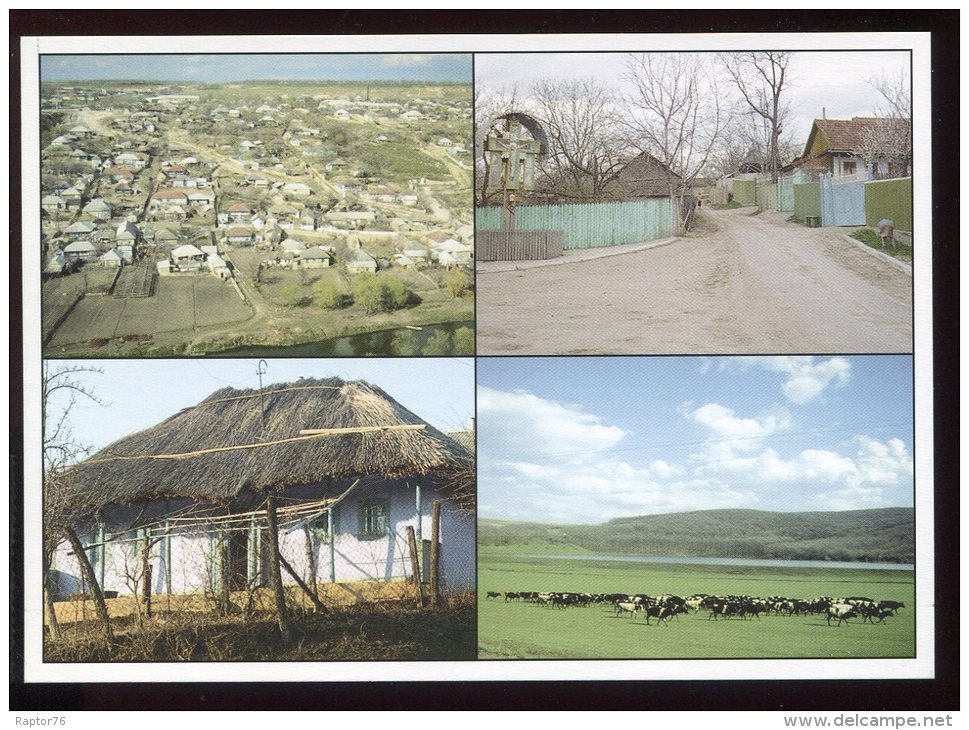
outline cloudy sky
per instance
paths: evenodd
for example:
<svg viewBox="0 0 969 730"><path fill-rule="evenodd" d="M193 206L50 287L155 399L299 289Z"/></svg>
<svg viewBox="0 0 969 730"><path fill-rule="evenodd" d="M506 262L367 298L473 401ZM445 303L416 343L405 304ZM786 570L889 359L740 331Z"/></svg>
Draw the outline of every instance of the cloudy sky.
<svg viewBox="0 0 969 730"><path fill-rule="evenodd" d="M49 367L72 366L94 367L102 372L79 373L74 379L90 389L105 405L98 405L82 397L77 399L70 418L75 435L84 443L98 449L121 437L156 424L185 407L196 404L217 390L229 386L239 389L258 388L257 359L207 359L147 360L51 361ZM299 378L341 377L346 380L363 379L381 388L414 413L440 430L448 431L465 429L474 413L474 362L467 358L348 359L270 359L263 380L264 385L294 381ZM55 402L52 414L58 414L65 401Z"/></svg>
<svg viewBox="0 0 969 730"><path fill-rule="evenodd" d="M792 116L788 129L792 139L802 144L806 141L813 119L821 117L824 108L828 118L849 119L854 116L870 116L881 103L880 97L865 80L870 76L908 71L910 59L909 52L881 52L861 51L839 52L801 52L794 53L791 63L788 96ZM622 79L625 69L624 54L616 53L542 54L478 54L475 58L475 72L476 86L510 92L516 87L519 95L526 95L535 82L553 78L595 78L620 91L629 92L630 88ZM698 54L712 63L716 54L707 53Z"/></svg>
<svg viewBox="0 0 969 730"><path fill-rule="evenodd" d="M598 523L615 517L717 508L748 508L784 511L839 510L913 505L912 376L910 356L869 357L607 358L480 358L478 364L479 515L492 518L567 523Z"/></svg>
<svg viewBox="0 0 969 730"><path fill-rule="evenodd" d="M112 55L47 55L41 57L41 77L42 81L63 80L139 80L198 83L218 83L247 80L361 80L444 81L471 82L471 57L467 54L411 54L192 54Z"/></svg>

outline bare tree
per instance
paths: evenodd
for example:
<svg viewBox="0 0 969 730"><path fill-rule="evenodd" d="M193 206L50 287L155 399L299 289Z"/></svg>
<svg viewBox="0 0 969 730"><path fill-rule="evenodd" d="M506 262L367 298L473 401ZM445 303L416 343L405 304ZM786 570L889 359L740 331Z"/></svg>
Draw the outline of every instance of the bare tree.
<svg viewBox="0 0 969 730"><path fill-rule="evenodd" d="M905 175L911 170L912 153L911 88L907 72L901 71L895 74L883 74L870 77L865 81L881 95L882 101L874 111L876 120L866 128L862 136L860 152L866 163L875 168L880 161L886 161L889 175Z"/></svg>
<svg viewBox="0 0 969 730"><path fill-rule="evenodd" d="M759 51L724 54L721 57L724 66L751 112L762 119L767 127L768 167L772 182L777 182L781 161L781 138L785 121L789 111L783 92L789 84L788 70L792 56L790 52Z"/></svg>
<svg viewBox="0 0 969 730"><path fill-rule="evenodd" d="M624 147L620 131L621 112L619 106L619 99L614 92L594 78L569 80L546 80L535 85L533 91L536 114L545 127L550 148L540 166L544 177L543 186L557 195L575 199L596 201L602 199L610 182L621 167Z"/></svg>
<svg viewBox="0 0 969 730"><path fill-rule="evenodd" d="M655 157L665 168L670 197L676 201L679 229L687 229L692 206L683 205L696 178L707 166L725 127L728 115L721 102L715 76L697 54L673 53L652 53L627 55L624 78L635 90L626 97L626 110L623 121L630 145Z"/></svg>
<svg viewBox="0 0 969 730"><path fill-rule="evenodd" d="M60 633L49 585L53 555L59 544L66 539L72 545L86 582L91 586L98 613L109 641L112 636L106 605L92 568L71 520L72 505L67 504L64 496L68 489L71 477L69 467L88 454L91 448L75 437L69 415L80 397L104 405L91 390L78 379L83 373L101 373L100 369L84 365L67 365L44 363L41 403L43 430L43 560L45 606L52 636L57 637Z"/></svg>

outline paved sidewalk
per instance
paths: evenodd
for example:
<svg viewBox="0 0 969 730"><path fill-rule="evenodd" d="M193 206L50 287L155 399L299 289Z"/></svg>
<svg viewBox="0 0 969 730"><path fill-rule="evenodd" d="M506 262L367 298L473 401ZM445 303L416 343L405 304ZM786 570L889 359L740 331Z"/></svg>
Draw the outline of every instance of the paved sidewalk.
<svg viewBox="0 0 969 730"><path fill-rule="evenodd" d="M595 260L613 256L637 252L668 245L678 240L678 236L652 241L593 248L566 250L562 256L546 260L476 262L476 273L481 274L515 271Z"/></svg>

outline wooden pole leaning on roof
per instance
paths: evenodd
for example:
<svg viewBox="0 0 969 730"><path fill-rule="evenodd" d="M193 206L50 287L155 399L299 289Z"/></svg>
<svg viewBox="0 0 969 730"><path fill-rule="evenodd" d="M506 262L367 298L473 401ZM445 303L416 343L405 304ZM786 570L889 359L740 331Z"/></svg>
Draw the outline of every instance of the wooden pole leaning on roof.
<svg viewBox="0 0 969 730"><path fill-rule="evenodd" d="M421 577L419 567L416 538L413 526L408 525L406 528L410 555L410 560L418 607L424 609L424 601Z"/></svg>
<svg viewBox="0 0 969 730"><path fill-rule="evenodd" d="M275 499L274 495L268 494L266 503L267 525L267 533L269 552L269 560L270 576L277 613L277 621L283 643L287 644L291 643L293 636L293 628L287 610L281 577L279 541Z"/></svg>

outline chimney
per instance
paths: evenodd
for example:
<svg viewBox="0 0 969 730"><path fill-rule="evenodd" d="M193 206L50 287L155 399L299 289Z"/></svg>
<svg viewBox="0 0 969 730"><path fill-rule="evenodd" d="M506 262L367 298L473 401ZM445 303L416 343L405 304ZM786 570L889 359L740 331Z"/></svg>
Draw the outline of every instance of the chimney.
<svg viewBox="0 0 969 730"><path fill-rule="evenodd" d="M469 420L469 430L474 431L476 430L476 418L472 416Z"/></svg>
<svg viewBox="0 0 969 730"><path fill-rule="evenodd" d="M822 118L825 119L826 119L826 109L824 106L822 109Z"/></svg>

